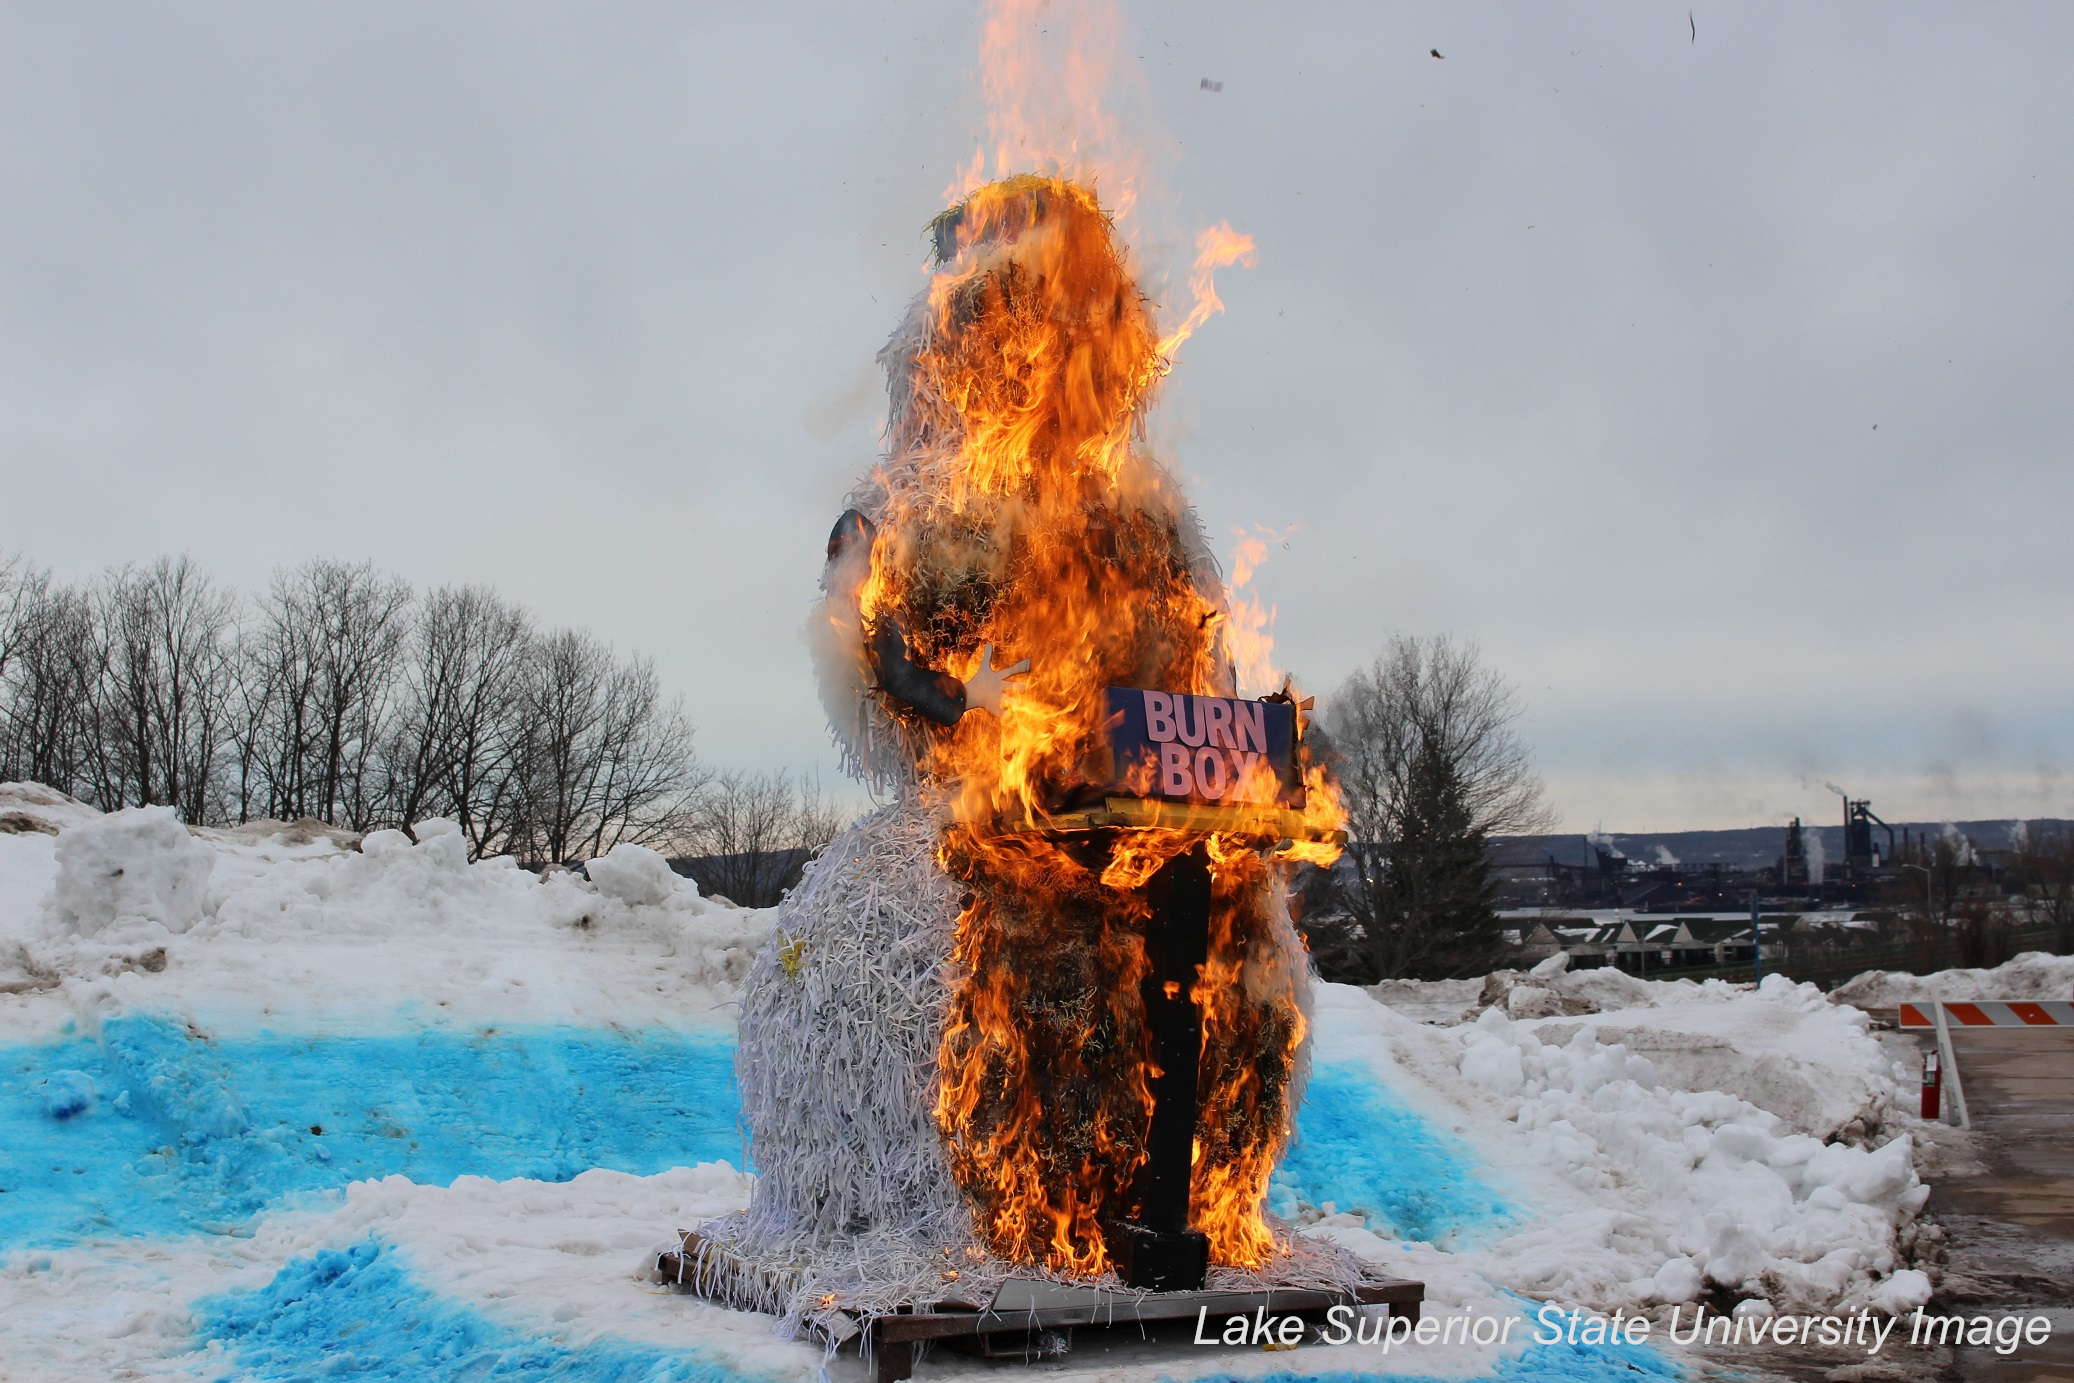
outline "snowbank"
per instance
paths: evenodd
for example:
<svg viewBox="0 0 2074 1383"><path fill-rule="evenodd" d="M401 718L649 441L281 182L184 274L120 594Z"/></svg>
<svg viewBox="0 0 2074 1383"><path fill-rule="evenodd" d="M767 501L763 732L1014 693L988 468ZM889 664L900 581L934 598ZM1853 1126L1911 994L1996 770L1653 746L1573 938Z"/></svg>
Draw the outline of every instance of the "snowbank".
<svg viewBox="0 0 2074 1383"><path fill-rule="evenodd" d="M1544 1042L1535 1024L1517 1024L1492 1009L1475 1025L1461 1073L1505 1102L1532 1158L1597 1203L1597 1193L1617 1193L1617 1212L1600 1202L1515 1237L1493 1269L1521 1291L1607 1305L1690 1302L1712 1287L1767 1299L1783 1310L1860 1308L1906 1260L1905 1239L1930 1190L1916 1176L1907 1134L1874 1148L1856 1147L1795 1131L1777 1114L1700 1082L1694 1090L1664 1080L1656 1064L1601 1028L1577 1025L1560 1044ZM1876 1064L1856 1073L1869 1085L1877 1079ZM1620 1029L1661 1038L1665 1029ZM1711 1052L1705 1065L1726 1066L1726 1060Z"/></svg>
<svg viewBox="0 0 2074 1383"><path fill-rule="evenodd" d="M1394 982L1367 991L1398 1012L1427 1022L1471 985L1478 1001L1459 1011L1458 1023L1473 1023L1492 1011L1536 1026L1541 1042L1561 1046L1588 1025L1602 1041L1648 1059L1658 1079L1679 1090L1727 1092L1779 1117L1789 1129L1819 1137L1862 1141L1884 1126L1892 1113L1896 1076L1872 1035L1866 1014L1833 1004L1815 987L1768 976L1761 989L1719 980L1648 981L1610 967L1573 971L1545 963L1530 974L1506 971L1476 981Z"/></svg>
<svg viewBox="0 0 2074 1383"><path fill-rule="evenodd" d="M0 782L0 834L55 836L68 827L97 819L102 814L67 794L37 783L17 782Z"/></svg>
<svg viewBox="0 0 2074 1383"><path fill-rule="evenodd" d="M1472 1024L1444 1028L1412 1021L1346 986L1319 987L1317 1059L1326 1071L1337 1061L1360 1061L1429 1132L1460 1149L1433 1185L1450 1213L1409 1222L1385 1195L1417 1201L1424 1153L1397 1160L1363 1199L1340 1181L1332 1215L1310 1218L1349 1247L1401 1267L1405 1241L1425 1237L1499 1287L1607 1311L1689 1302L1718 1289L1775 1302L1781 1310L1857 1308L1896 1298L1895 1273L1907 1271L1926 1188L1914 1173L1912 1138L1893 1135L1895 1072L1861 1014L1829 1005L1817 989L1775 978L1759 992L1725 985L1650 985L1625 977L1602 994L1648 998L1654 1007L1518 1022L1493 1007ZM1305 1166L1301 1144L1284 1171ZM1843 1131L1858 1142L1829 1141Z"/></svg>
<svg viewBox="0 0 2074 1383"><path fill-rule="evenodd" d="M37 996L24 1006L0 1007L0 1039L46 1032L59 1020L141 1008L181 1013L207 1028L291 1024L303 1030L486 1023L726 1026L725 1012L770 928L767 914L704 898L652 851L624 845L593 865L594 880L560 870L541 878L503 859L469 863L458 826L438 819L367 836L269 822L230 832L188 830L162 809L100 816L73 803L76 816L59 835L0 834L0 991Z"/></svg>
<svg viewBox="0 0 2074 1383"><path fill-rule="evenodd" d="M1616 1044L1650 1061L1658 1079L1679 1090L1727 1092L1778 1117L1786 1128L1818 1138L1862 1142L1886 1125L1893 1114L1896 1075L1862 1012L1831 1004L1818 987L1773 975L1757 991L1719 981L1649 985L1644 1004L1598 1011L1588 1019L1544 1019L1533 1024L1541 1041L1561 1045L1588 1023L1601 1043Z"/></svg>
<svg viewBox="0 0 2074 1383"><path fill-rule="evenodd" d="M744 1205L732 1075L735 998L771 920L701 896L652 852L624 845L577 873L534 876L502 860L471 863L451 822L355 837L306 822L190 832L161 812L101 816L63 799L0 793L45 826L0 831L0 1147L0 1306L24 1346L7 1367L25 1376L308 1376L343 1349L373 1372L432 1376L524 1366L557 1377L814 1378L819 1353L770 1339L767 1321L665 1294L640 1276L667 1232ZM1761 989L1545 971L1396 994L1473 1020L1422 1024L1350 986L1318 986L1312 1071L1297 1142L1274 1178L1273 1205L1308 1231L1427 1285L1431 1313L1519 1314L1521 1293L1599 1310L1658 1309L1720 1292L1789 1310L1906 1309L1929 1288L1908 1260L1923 1193L1893 1072L1858 1011L1779 979ZM1371 1347L1305 1350L1299 1370L1592 1378L1674 1371L1656 1350L1546 1359L1467 1345L1382 1357ZM1150 1346L1106 1358L1102 1371L1125 1382L1208 1372L1274 1373L1279 1357L1181 1356ZM986 1370L932 1359L942 1373Z"/></svg>
<svg viewBox="0 0 2074 1383"><path fill-rule="evenodd" d="M2040 952L2027 952L1993 969L1951 969L1923 976L1887 971L1867 972L1836 988L1830 997L1838 1003L1873 1009L1895 1007L1902 1003L1931 1000L1970 1001L1985 999L2046 1000L2066 1001L2074 998L2074 956L2055 956Z"/></svg>

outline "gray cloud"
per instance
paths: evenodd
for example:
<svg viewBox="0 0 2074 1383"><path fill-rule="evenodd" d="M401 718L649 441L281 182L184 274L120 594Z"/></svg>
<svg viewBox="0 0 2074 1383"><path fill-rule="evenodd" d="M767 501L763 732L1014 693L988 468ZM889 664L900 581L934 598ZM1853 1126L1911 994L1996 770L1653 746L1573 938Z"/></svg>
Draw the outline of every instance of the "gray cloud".
<svg viewBox="0 0 2074 1383"><path fill-rule="evenodd" d="M1520 685L1559 806L1573 823L1667 827L1828 808L1803 777L1880 783L1882 815L1965 814L1953 797L2070 815L2064 706L2074 655L2065 639L2074 271L2062 249L2074 196L2064 7L1893 13L1870 4L1703 9L1698 43L1659 6L1547 9L1132 6L1129 55L1156 196L1133 225L1149 267L1167 267L1197 226L1224 219L1258 239L1259 265L1219 280L1229 311L1185 346L1158 425L1212 528L1301 525L1260 574L1288 663L1326 687L1393 631L1468 634ZM248 587L308 554L370 556L418 582L490 580L543 613L655 653L722 762L832 766L797 630L837 501L874 452L861 372L920 280L921 229L981 131L970 7L807 7L772 15L669 5L11 6L0 27L0 541L75 574L173 549Z"/></svg>

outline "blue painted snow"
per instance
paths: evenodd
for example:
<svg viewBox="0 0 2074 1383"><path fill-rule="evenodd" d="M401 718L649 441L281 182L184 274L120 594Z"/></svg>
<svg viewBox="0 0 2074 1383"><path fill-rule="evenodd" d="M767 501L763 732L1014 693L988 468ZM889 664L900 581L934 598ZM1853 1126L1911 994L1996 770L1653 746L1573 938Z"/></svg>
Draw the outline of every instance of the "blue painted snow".
<svg viewBox="0 0 2074 1383"><path fill-rule="evenodd" d="M548 1380L563 1383L739 1383L745 1378L715 1356L695 1347L674 1352L616 1339L575 1346L514 1330L429 1291L415 1280L395 1248L372 1239L289 1262L262 1290L224 1294L195 1303L197 1349L219 1344L241 1379L267 1381L335 1377L394 1379ZM1534 1345L1496 1364L1488 1383L1669 1383L1684 1374L1660 1352L1646 1345L1559 1345ZM1193 1383L1365 1383L1378 1375L1343 1371L1283 1372L1251 1378L1216 1372L1189 1376ZM1441 1383L1425 1375L1391 1374L1392 1383Z"/></svg>
<svg viewBox="0 0 2074 1383"><path fill-rule="evenodd" d="M229 1230L287 1195L398 1173L422 1184L445 1185L462 1175L565 1181L593 1167L648 1175L676 1166L742 1158L731 1040L726 1034L556 1027L421 1032L405 1036L258 1036L215 1040L157 1016L125 1015L105 1021L98 1037L0 1047L0 1247L64 1245L86 1237Z"/></svg>
<svg viewBox="0 0 2074 1383"><path fill-rule="evenodd" d="M1529 1344L1522 1353L1503 1359L1487 1378L1490 1383L1647 1383L1651 1380L1677 1380L1685 1377L1684 1371L1656 1348L1646 1345L1589 1345L1561 1343L1550 1345ZM1380 1375L1340 1370L1307 1374L1290 1372L1248 1377L1226 1374L1197 1377L1191 1383L1374 1383ZM1390 1383L1443 1383L1432 1376L1391 1373L1386 1376ZM1444 1383L1472 1383L1459 1377L1447 1379Z"/></svg>
<svg viewBox="0 0 2074 1383"><path fill-rule="evenodd" d="M1465 1143L1416 1114L1359 1063L1343 1062L1314 1067L1298 1119L1297 1137L1271 1180L1270 1204L1280 1215L1293 1215L1298 1198L1318 1207L1332 1201L1338 1211L1362 1214L1380 1232L1387 1230L1399 1238L1455 1246L1513 1218L1511 1209L1479 1174L1479 1160Z"/></svg>
<svg viewBox="0 0 2074 1383"><path fill-rule="evenodd" d="M204 1299L196 1304L197 1346L219 1342L236 1364L238 1379L299 1381L317 1377L416 1380L552 1380L557 1383L732 1383L744 1377L697 1348L669 1351L618 1340L572 1346L510 1329L427 1290L415 1280L392 1247L371 1239L349 1248L327 1250L287 1263L264 1289Z"/></svg>
<svg viewBox="0 0 2074 1383"><path fill-rule="evenodd" d="M54 1120L65 1120L82 1113L91 1107L97 1093L94 1081L82 1071L58 1069L39 1083L38 1088L47 1115Z"/></svg>

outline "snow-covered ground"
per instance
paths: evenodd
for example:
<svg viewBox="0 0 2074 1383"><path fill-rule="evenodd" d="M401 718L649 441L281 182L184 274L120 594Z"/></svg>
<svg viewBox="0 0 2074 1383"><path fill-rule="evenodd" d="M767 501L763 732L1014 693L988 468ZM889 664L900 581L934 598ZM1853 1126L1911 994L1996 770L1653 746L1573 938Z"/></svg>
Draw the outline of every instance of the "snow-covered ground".
<svg viewBox="0 0 2074 1383"><path fill-rule="evenodd" d="M773 1339L767 1320L666 1292L645 1270L672 1231L744 1205L748 1189L732 1084L732 1003L769 918L702 899L649 852L622 848L580 877L466 862L458 831L439 822L365 838L294 826L191 832L160 810L103 816L38 789L0 786L0 1378L302 1378L331 1371L387 1377L816 1378L820 1348ZM1911 1160L1920 1126L1896 1092L1915 1077L1872 1037L1863 1013L1776 978L1761 989L1542 972L1500 983L1473 1021L1424 1023L1358 988L1319 986L1313 1073L1297 1142L1277 1176L1270 1204L1304 1228L1428 1285L1429 1315L1519 1316L1537 1297L1604 1312L1761 1300L1745 1310L1843 1312L1913 1308L1931 1285L1908 1261L1923 1188ZM1120 1379L1361 1371L1520 1379L1674 1375L1676 1352L1659 1346L1529 1346L1519 1328L1508 1345L1310 1346L1295 1354L1186 1348L1108 1357L1098 1372ZM993 1372L1000 1366L938 1353L924 1376ZM1427 1006L1473 1011L1482 985Z"/></svg>

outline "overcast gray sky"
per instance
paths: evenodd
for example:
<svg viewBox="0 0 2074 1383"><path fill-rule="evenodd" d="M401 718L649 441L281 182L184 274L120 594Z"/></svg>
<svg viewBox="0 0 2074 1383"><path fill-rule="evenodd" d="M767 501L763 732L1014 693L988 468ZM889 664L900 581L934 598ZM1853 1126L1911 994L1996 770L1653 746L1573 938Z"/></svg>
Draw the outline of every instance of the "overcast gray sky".
<svg viewBox="0 0 2074 1383"><path fill-rule="evenodd" d="M1146 151L1146 204L1130 226L1148 273L1185 261L1194 230L1224 220L1257 239L1259 264L1219 278L1228 309L1183 348L1157 427L1214 535L1257 524L1286 534L1260 576L1286 664L1324 690L1395 632L1471 637L1522 692L1526 731L1569 828L1670 829L1834 817L1833 778L1894 819L2074 813L2074 619L2074 255L2074 6L1696 5L1493 5L1187 5L1125 5L1125 133ZM0 4L0 542L72 577L178 550L245 590L310 555L369 558L417 583L491 582L539 613L655 655L717 763L835 772L798 632L841 495L872 460L880 397L870 359L922 281L920 231L983 132L974 2L761 7L669 4Z"/></svg>

